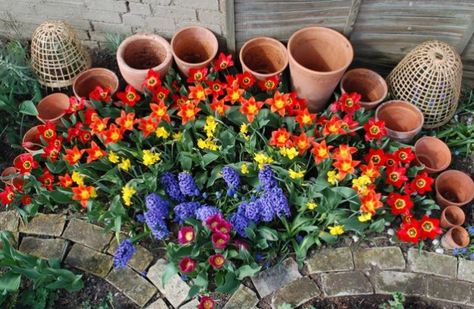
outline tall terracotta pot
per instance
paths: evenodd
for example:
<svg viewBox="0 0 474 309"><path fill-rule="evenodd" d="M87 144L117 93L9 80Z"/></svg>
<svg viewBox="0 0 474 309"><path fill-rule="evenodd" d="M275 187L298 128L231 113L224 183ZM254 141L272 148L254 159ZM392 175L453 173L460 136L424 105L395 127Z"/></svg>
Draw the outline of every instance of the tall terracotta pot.
<svg viewBox="0 0 474 309"><path fill-rule="evenodd" d="M161 77L165 76L172 64L173 59L170 45L165 39L158 35L149 33L136 34L126 38L120 45L117 51L117 60L120 71L125 81L139 91L143 90L143 83L150 68L160 73Z"/></svg>
<svg viewBox="0 0 474 309"><path fill-rule="evenodd" d="M443 207L446 207L450 205L457 206L462 206L468 204L474 197L474 183L470 176L460 171L456 170L447 170L442 173L436 178L435 182L436 198L439 205Z"/></svg>
<svg viewBox="0 0 474 309"><path fill-rule="evenodd" d="M435 137L429 136L425 136L419 139L418 139L414 146L415 150L416 160L419 165L424 165L425 170L429 173L437 173L447 169L451 162L451 152L448 146L444 142L439 139Z"/></svg>
<svg viewBox="0 0 474 309"><path fill-rule="evenodd" d="M25 150L33 154L34 154L39 150L42 148L41 145L41 141L38 128L37 126L34 126L25 133L22 140L22 145Z"/></svg>
<svg viewBox="0 0 474 309"><path fill-rule="evenodd" d="M245 43L240 50L239 57L243 70L249 72L258 79L261 80L277 75L281 74L285 69L288 64L288 54L285 46L277 40L269 37L258 37L250 40Z"/></svg>
<svg viewBox="0 0 474 309"><path fill-rule="evenodd" d="M455 226L448 230L445 234L441 239L441 245L446 249L464 248L465 247L469 245L470 240L468 232L464 228L459 226Z"/></svg>
<svg viewBox="0 0 474 309"><path fill-rule="evenodd" d="M359 103L367 110L376 108L385 98L388 92L388 88L384 79L377 73L371 70L363 68L358 68L347 71L341 79L340 88L342 93L349 93L356 92L361 95L361 99Z"/></svg>
<svg viewBox="0 0 474 309"><path fill-rule="evenodd" d="M289 38L288 45L289 63L292 87L297 92L298 96L307 100L309 109L313 112L320 111L325 107L333 92L347 68L353 60L353 50L351 44L343 35L336 31L328 28L320 27L307 27L296 32Z"/></svg>
<svg viewBox="0 0 474 309"><path fill-rule="evenodd" d="M37 118L44 123L49 121L55 124L61 124L61 118L65 115L67 110L69 107L69 98L66 94L62 93L54 93L45 97L38 103L37 108L38 113Z"/></svg>
<svg viewBox="0 0 474 309"><path fill-rule="evenodd" d="M199 26L192 26L181 29L175 33L171 41L171 45L173 56L180 72L187 77L190 69L197 68L207 67L216 56L218 51L218 42L216 37L209 29Z"/></svg>
<svg viewBox="0 0 474 309"><path fill-rule="evenodd" d="M388 101L378 106L375 113L375 119L384 121L388 136L393 139L401 142L406 143L412 140L414 136L420 132L424 122L424 117L421 111L414 105L405 101L391 100L393 101Z"/></svg>
<svg viewBox="0 0 474 309"><path fill-rule="evenodd" d="M117 75L112 71L105 68L92 68L81 73L74 79L73 84L73 91L75 96L79 99L82 97L88 98L90 93L98 86L111 89L111 94L114 94L117 90L119 85L119 81Z"/></svg>
<svg viewBox="0 0 474 309"><path fill-rule="evenodd" d="M456 226L461 226L465 221L465 216L464 212L460 207L456 206L449 206L445 208L444 208L442 212L441 211L440 222L440 226L444 228L450 228Z"/></svg>
<svg viewBox="0 0 474 309"><path fill-rule="evenodd" d="M0 176L3 183L7 185L11 185L13 182L13 174L14 176L17 172L17 169L14 167L6 167L2 172Z"/></svg>

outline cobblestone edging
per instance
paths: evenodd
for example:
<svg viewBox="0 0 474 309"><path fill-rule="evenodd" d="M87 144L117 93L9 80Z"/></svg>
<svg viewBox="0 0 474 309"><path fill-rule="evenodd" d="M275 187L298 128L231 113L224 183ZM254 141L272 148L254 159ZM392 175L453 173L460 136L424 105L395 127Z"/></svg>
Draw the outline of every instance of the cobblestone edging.
<svg viewBox="0 0 474 309"><path fill-rule="evenodd" d="M266 307L276 308L285 303L298 306L318 297L333 297L355 295L388 294L398 292L468 307L474 307L474 262L455 258L455 257L411 249L405 255L399 247L357 248L345 247L319 250L305 261L303 269L299 270L295 261L290 257L282 263L260 273L247 282L250 287L241 285L224 306L223 309ZM39 214L26 225L21 223L17 214L12 211L0 212L0 230L8 230L13 232L14 240L22 251L44 258L56 258L68 265L103 278L141 307L147 305L151 309L174 308L196 308L198 303L195 299L185 302L190 287L175 274L163 288L161 277L166 264L166 260L160 259L153 264L153 255L145 248L138 246L137 252L126 269L113 270L112 256L117 244L111 233L106 233L101 227L75 219L67 220L64 216ZM161 297L152 304L147 304L158 292Z"/></svg>

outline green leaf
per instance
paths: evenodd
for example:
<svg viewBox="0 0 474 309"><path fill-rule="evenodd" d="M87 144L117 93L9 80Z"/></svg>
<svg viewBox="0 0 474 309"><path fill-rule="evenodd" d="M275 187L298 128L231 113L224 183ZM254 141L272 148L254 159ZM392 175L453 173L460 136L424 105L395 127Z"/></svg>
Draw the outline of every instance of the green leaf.
<svg viewBox="0 0 474 309"><path fill-rule="evenodd" d="M319 237L320 238L325 241L325 242L329 244L333 244L337 242L337 236L329 234L330 233L324 232L320 232Z"/></svg>
<svg viewBox="0 0 474 309"><path fill-rule="evenodd" d="M237 271L238 275L237 279L239 280L243 280L244 278L253 276L254 275L260 271L261 267L253 263L254 265L254 267L253 267L249 265L244 265L240 267Z"/></svg>
<svg viewBox="0 0 474 309"><path fill-rule="evenodd" d="M178 268L172 263L168 263L163 273L162 278L162 284L163 288L164 288L166 284L172 276L178 273Z"/></svg>
<svg viewBox="0 0 474 309"><path fill-rule="evenodd" d="M239 286L240 285L240 281L236 280L235 274L230 272L228 272L225 277L225 281L224 285L217 287L216 290L218 292L225 293L229 294L234 292Z"/></svg>
<svg viewBox="0 0 474 309"><path fill-rule="evenodd" d="M202 164L201 164L203 168L204 168L212 162L219 158L219 155L214 153L206 153L202 158Z"/></svg>
<svg viewBox="0 0 474 309"><path fill-rule="evenodd" d="M11 271L6 273L0 277L0 290L3 291L15 291L19 289L21 281L21 274L15 273Z"/></svg>
<svg viewBox="0 0 474 309"><path fill-rule="evenodd" d="M19 109L19 112L23 114L33 116L37 116L38 114L38 112L35 105L32 101L28 100L21 102Z"/></svg>
<svg viewBox="0 0 474 309"><path fill-rule="evenodd" d="M383 231L385 227L385 220L383 218L373 222L370 226L370 230L377 232L379 232L379 233Z"/></svg>
<svg viewBox="0 0 474 309"><path fill-rule="evenodd" d="M49 192L49 196L56 202L62 204L66 204L71 202L71 194L67 194L67 193L56 190L54 191Z"/></svg>
<svg viewBox="0 0 474 309"><path fill-rule="evenodd" d="M258 228L258 234L259 232L260 236L267 240L272 241L277 241L278 239L278 232L275 230L271 228L265 226Z"/></svg>

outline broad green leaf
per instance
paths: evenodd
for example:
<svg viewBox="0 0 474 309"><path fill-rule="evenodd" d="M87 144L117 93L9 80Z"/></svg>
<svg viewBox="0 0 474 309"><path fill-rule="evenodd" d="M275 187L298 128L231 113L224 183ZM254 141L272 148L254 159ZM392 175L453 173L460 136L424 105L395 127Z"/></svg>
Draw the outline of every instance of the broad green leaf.
<svg viewBox="0 0 474 309"><path fill-rule="evenodd" d="M35 105L32 101L26 100L21 103L19 109L20 113L27 115L33 116L37 116L38 114L38 112Z"/></svg>
<svg viewBox="0 0 474 309"><path fill-rule="evenodd" d="M265 239L271 241L277 241L278 239L278 232L275 230L271 228L265 226L258 228L258 233Z"/></svg>
<svg viewBox="0 0 474 309"><path fill-rule="evenodd" d="M172 276L178 273L178 270L176 266L172 263L168 263L167 266L166 266L162 276L162 287L164 288L166 284Z"/></svg>
<svg viewBox="0 0 474 309"><path fill-rule="evenodd" d="M254 275L260 271L261 267L262 266L259 266L254 263L253 267L249 265L244 265L237 269L238 276L237 279L239 280L243 280L244 278L253 276Z"/></svg>
<svg viewBox="0 0 474 309"><path fill-rule="evenodd" d="M13 292L11 291L16 291L19 289L21 281L21 274L15 273L11 271L4 274L0 277L0 291L8 291Z"/></svg>

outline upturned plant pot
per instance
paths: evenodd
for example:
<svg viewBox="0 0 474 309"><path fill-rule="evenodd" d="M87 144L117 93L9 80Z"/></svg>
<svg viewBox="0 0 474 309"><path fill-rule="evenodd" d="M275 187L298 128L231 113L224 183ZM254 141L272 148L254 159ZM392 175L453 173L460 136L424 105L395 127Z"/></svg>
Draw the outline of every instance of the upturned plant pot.
<svg viewBox="0 0 474 309"><path fill-rule="evenodd" d="M280 74L284 71L288 64L288 54L285 46L277 40L269 37L257 37L246 42L242 47L239 54L239 58L244 72L246 71L250 73L258 79L261 80Z"/></svg>
<svg viewBox="0 0 474 309"><path fill-rule="evenodd" d="M43 147L41 147L41 142L38 127L34 126L25 133L23 137L22 142L23 148L27 151L32 154L34 154Z"/></svg>
<svg viewBox="0 0 474 309"><path fill-rule="evenodd" d="M69 98L66 94L62 93L54 93L45 97L38 103L37 108L38 113L37 117L41 122L45 123L48 121L54 124L61 124L61 118L65 116L66 112L69 107Z"/></svg>
<svg viewBox="0 0 474 309"><path fill-rule="evenodd" d="M78 99L83 98L88 98L90 93L98 86L105 88L110 88L112 96L117 90L119 85L119 80L116 74L112 71L105 68L92 68L81 73L74 79L73 84L73 90L74 94Z"/></svg>
<svg viewBox="0 0 474 309"><path fill-rule="evenodd" d="M469 245L470 240L468 232L464 228L459 226L455 226L455 227L450 228L441 239L441 245L446 249L464 248L465 247Z"/></svg>
<svg viewBox="0 0 474 309"><path fill-rule="evenodd" d="M388 92L388 88L384 79L377 73L371 70L363 68L358 68L347 71L343 76L341 80L340 87L342 93L349 93L356 92L361 95L361 100L358 102L367 110L375 109L386 97Z"/></svg>
<svg viewBox="0 0 474 309"><path fill-rule="evenodd" d="M456 226L462 226L465 221L465 216L464 212L460 207L456 206L449 206L445 208L444 208L442 212L441 211L440 222L440 226L444 228L450 228Z"/></svg>
<svg viewBox="0 0 474 309"><path fill-rule="evenodd" d="M388 101L378 106L375 113L376 120L383 120L389 137L400 142L407 143L411 141L414 137L417 134L421 131L424 121L424 117L421 111L414 105L408 102L395 100Z"/></svg>
<svg viewBox="0 0 474 309"><path fill-rule="evenodd" d="M436 197L437 201L440 206L445 207L451 205L460 207L470 202L474 197L474 183L470 176L460 171L456 170L448 170L443 172L436 178L435 183Z"/></svg>
<svg viewBox="0 0 474 309"><path fill-rule="evenodd" d="M158 35L149 33L136 34L126 38L119 46L117 53L117 60L120 72L125 81L139 91L143 90L143 83L150 69L159 73L162 78L167 74L172 64L173 59L170 45L165 39Z"/></svg>
<svg viewBox="0 0 474 309"><path fill-rule="evenodd" d="M425 136L417 140L414 147L415 147L416 162L420 165L424 165L424 169L429 173L438 173L444 170L449 167L452 158L450 149L444 142L439 139L435 137L429 136Z"/></svg>
<svg viewBox="0 0 474 309"><path fill-rule="evenodd" d="M288 42L289 65L290 71L292 88L299 96L307 101L309 109L313 112L321 111L325 107L333 92L348 67L353 59L353 49L346 37L334 30L322 27L308 27L295 32L290 38Z"/></svg>
<svg viewBox="0 0 474 309"><path fill-rule="evenodd" d="M17 173L17 169L14 167L6 167L2 172L0 176L3 183L7 185L12 185L14 177L13 176Z"/></svg>
<svg viewBox="0 0 474 309"><path fill-rule="evenodd" d="M218 42L216 37L209 29L198 26L191 26L179 30L172 38L171 43L172 54L180 72L187 77L190 69L194 69L207 67L216 56L218 51Z"/></svg>

